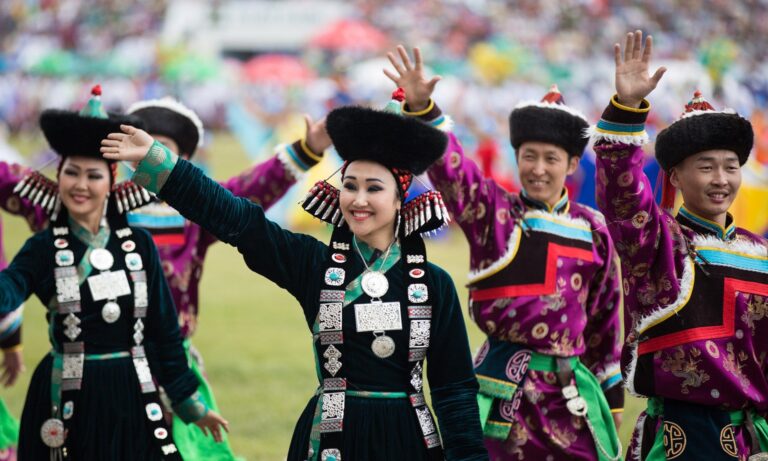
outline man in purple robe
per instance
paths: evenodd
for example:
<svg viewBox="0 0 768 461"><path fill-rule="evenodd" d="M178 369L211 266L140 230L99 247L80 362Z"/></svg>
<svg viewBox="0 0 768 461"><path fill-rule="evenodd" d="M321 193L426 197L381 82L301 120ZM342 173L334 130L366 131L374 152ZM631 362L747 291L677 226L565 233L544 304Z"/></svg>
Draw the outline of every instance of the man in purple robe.
<svg viewBox="0 0 768 461"><path fill-rule="evenodd" d="M768 251L764 239L736 226L728 210L741 184L741 166L747 161L754 140L751 123L731 110L716 111L697 91L680 118L658 134L654 153L663 171L667 188L660 207L654 201L651 183L643 173L643 145L649 140L643 126L651 106L646 98L656 86L666 69L648 73L653 41L638 31L627 34L624 52L615 44L616 91L597 125L591 130L597 156L597 200L621 256L627 337L622 356L622 367L629 392L647 398L647 409L638 420L627 457L634 460L768 460L768 426L763 416L768 409L768 381L766 374L768 319ZM682 191L683 205L676 214L671 212L674 202L673 187Z"/></svg>
<svg viewBox="0 0 768 461"><path fill-rule="evenodd" d="M480 405L486 445L492 460L534 459L545 460L616 460L622 458L615 425L619 422L623 404L619 365L621 345L620 328L621 297L619 263L601 213L570 201L564 186L566 176L575 171L587 141L582 132L589 126L584 116L564 104L562 96L554 86L541 102L520 103L510 115L511 142L516 151L522 192L514 195L483 175L478 166L464 155L462 148L452 133L446 155L428 170L429 178L442 194L449 210L467 238L470 248L470 313L477 324L488 336L475 361L480 387ZM390 52L389 58L396 72L384 71L406 94L405 112L448 131L449 121L430 97L439 78L424 79L420 52L415 48L415 63L411 61L404 48L398 46L399 60Z"/></svg>

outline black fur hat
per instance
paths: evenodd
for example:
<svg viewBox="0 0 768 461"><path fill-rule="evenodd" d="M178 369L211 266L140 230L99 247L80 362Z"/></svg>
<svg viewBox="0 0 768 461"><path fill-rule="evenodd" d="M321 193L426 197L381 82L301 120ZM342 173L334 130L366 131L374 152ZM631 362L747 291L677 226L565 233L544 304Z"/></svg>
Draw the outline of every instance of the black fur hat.
<svg viewBox="0 0 768 461"><path fill-rule="evenodd" d="M583 133L589 125L585 116L577 111L565 105L563 98L556 85L553 85L548 92L540 102L529 102L521 103L512 110L509 117L511 143L516 152L524 142L543 142L553 144L562 148L571 156L581 156L588 142Z"/></svg>
<svg viewBox="0 0 768 461"><path fill-rule="evenodd" d="M717 111L696 91L692 100L686 106L685 111L680 118L658 134L655 146L655 156L661 167L666 171L677 165L689 156L708 150L721 149L733 151L738 156L741 166L747 161L753 145L754 136L751 122L731 110Z"/></svg>
<svg viewBox="0 0 768 461"><path fill-rule="evenodd" d="M128 113L143 120L149 133L166 136L174 140L178 146L181 154L186 154L191 157L202 143L204 134L203 124L194 111L172 98L168 97L161 99L149 100L136 103L128 109Z"/></svg>
<svg viewBox="0 0 768 461"><path fill-rule="evenodd" d="M63 157L76 155L103 159L100 149L102 139L106 137L109 133L120 132L120 124L127 124L140 128L144 127L140 119L130 116L121 114L107 113L102 108L100 98L102 88L98 85L92 89L92 96L81 112L53 109L44 110L41 114L39 121L42 130L51 148L58 154Z"/></svg>
<svg viewBox="0 0 768 461"><path fill-rule="evenodd" d="M328 114L326 122L326 129L340 157L345 161L370 160L380 163L390 169L394 168L407 170L416 175L423 173L428 167L442 156L448 143L448 138L443 132L413 117L406 117L396 113L353 106L348 106L335 109Z"/></svg>

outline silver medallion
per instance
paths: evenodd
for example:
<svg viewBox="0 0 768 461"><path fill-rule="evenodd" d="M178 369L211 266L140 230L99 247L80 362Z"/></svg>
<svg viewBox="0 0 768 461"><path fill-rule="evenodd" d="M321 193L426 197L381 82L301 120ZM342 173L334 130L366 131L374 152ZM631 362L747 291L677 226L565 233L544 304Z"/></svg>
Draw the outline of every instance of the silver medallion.
<svg viewBox="0 0 768 461"><path fill-rule="evenodd" d="M375 355L380 358L385 358L390 357L394 353L395 349L395 344L394 340L390 337L385 335L381 335L376 337L372 343L371 348Z"/></svg>
<svg viewBox="0 0 768 461"><path fill-rule="evenodd" d="M162 440L166 439L168 436L168 432L165 428L161 427L154 429L154 435L157 439Z"/></svg>
<svg viewBox="0 0 768 461"><path fill-rule="evenodd" d="M112 254L107 250L103 249L95 249L90 253L89 260L93 267L101 271L105 271L111 268L114 262L114 258Z"/></svg>
<svg viewBox="0 0 768 461"><path fill-rule="evenodd" d="M163 413L159 404L155 403L148 403L145 408L147 416L150 421L158 421L163 418Z"/></svg>
<svg viewBox="0 0 768 461"><path fill-rule="evenodd" d="M68 420L73 416L74 408L74 403L71 401L67 401L64 405L62 411L62 413L63 419Z"/></svg>
<svg viewBox="0 0 768 461"><path fill-rule="evenodd" d="M54 241L54 246L58 249L64 249L68 247L68 242L65 238L59 238Z"/></svg>
<svg viewBox="0 0 768 461"><path fill-rule="evenodd" d="M53 448L61 447L64 443L64 425L62 420L56 418L52 418L45 421L41 426L40 433L42 439L46 446Z"/></svg>
<svg viewBox="0 0 768 461"><path fill-rule="evenodd" d="M58 266L71 266L74 262L74 255L72 251L67 249L63 249L55 252L55 261Z"/></svg>
<svg viewBox="0 0 768 461"><path fill-rule="evenodd" d="M120 306L114 301L108 301L103 307L101 313L102 317L104 321L110 324L116 322L120 318L121 312Z"/></svg>
<svg viewBox="0 0 768 461"><path fill-rule="evenodd" d="M143 262L141 256L137 253L129 253L125 255L125 261L127 268L131 271L138 271L143 269Z"/></svg>
<svg viewBox="0 0 768 461"><path fill-rule="evenodd" d="M370 271L363 274L361 282L361 287L366 294L372 298L380 298L387 293L389 286L386 276L380 272L374 271Z"/></svg>
<svg viewBox="0 0 768 461"><path fill-rule="evenodd" d="M126 240L121 244L121 248L126 252L132 252L135 250L136 246L135 242L131 240Z"/></svg>

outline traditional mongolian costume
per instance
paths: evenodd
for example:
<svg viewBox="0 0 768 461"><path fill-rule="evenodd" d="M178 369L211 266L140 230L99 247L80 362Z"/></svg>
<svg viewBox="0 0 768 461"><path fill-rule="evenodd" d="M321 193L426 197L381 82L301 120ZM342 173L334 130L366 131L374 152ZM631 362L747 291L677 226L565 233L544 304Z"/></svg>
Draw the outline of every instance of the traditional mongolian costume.
<svg viewBox="0 0 768 461"><path fill-rule="evenodd" d="M135 181L156 192L169 204L225 242L237 247L249 268L289 291L300 303L313 339L319 386L296 425L287 459L292 460L487 460L482 443L476 400L477 381L473 375L466 333L455 289L449 275L427 261L421 233L439 228L447 217L438 193L429 191L404 204L397 232L400 240L381 253L354 239L339 210L339 190L323 180L315 185L302 205L306 210L334 226L331 244L326 245L309 236L290 232L267 220L261 206L236 197L156 141L134 175ZM327 117L327 130L343 160L371 159L391 169L404 198L413 176L442 154L446 141L445 135L421 122L386 112L350 107L333 110ZM426 358L433 405L440 425L439 433L423 393L423 363Z"/></svg>
<svg viewBox="0 0 768 461"><path fill-rule="evenodd" d="M29 171L19 165L0 162L0 207L11 213L24 215L32 228L36 230L42 229L48 220L46 214L32 205L26 200L21 200L12 192L18 181ZM18 437L18 422L9 412L3 401L0 399L0 461L12 461L16 459L16 448ZM0 316L0 348L4 350L21 349L21 336L22 308L21 307L7 314ZM3 248L2 229L2 221L0 221L0 271L8 266Z"/></svg>
<svg viewBox="0 0 768 461"><path fill-rule="evenodd" d="M621 456L611 412L623 409L623 391L620 384L620 320L621 298L618 259L601 214L593 209L570 201L566 191L553 207L532 199L524 193L510 193L484 177L476 164L465 156L453 134L444 157L426 171L434 186L443 193L447 207L463 231L470 246L470 313L488 338L474 361L480 385L480 411L491 460L532 459L615 460ZM581 132L589 125L583 115L565 105L555 86L541 102L521 103L510 115L511 143L516 150L526 141L548 142L563 148L571 156L581 156L586 143ZM448 131L449 121L432 100L427 110L412 114Z"/></svg>
<svg viewBox="0 0 768 461"><path fill-rule="evenodd" d="M179 321L190 366L202 383L199 390L210 409L218 411L212 390L206 378L201 354L191 345L190 340L196 329L199 312L199 287L205 257L210 246L218 240L215 236L184 217L166 203L157 201L128 213L129 225L145 228L150 232L157 247L179 316ZM319 161L322 157L312 152L303 140L289 145L279 146L274 157L221 184L235 196L245 197L267 209L283 196L301 174ZM175 141L181 154L192 156L203 141L203 124L194 112L171 98L139 102L128 109L129 113L141 119L150 134L167 136ZM227 441L219 443L204 435L198 428L187 425L176 416L173 423L174 438L184 458L190 460L222 461L235 459Z"/></svg>
<svg viewBox="0 0 768 461"><path fill-rule="evenodd" d="M638 460L725 460L768 459L768 427L763 416L768 408L768 380L766 374L768 319L768 251L764 239L736 226L729 214L724 228L690 211L683 204L676 216L654 203L652 185L642 171L644 154L641 146L648 141L643 125L650 109L647 100L637 109L623 106L614 96L592 133L598 158L597 181L598 204L603 211L621 257L628 337L622 359L627 389L634 394L648 398L648 406L637 422L628 457ZM655 156L666 173L689 156L712 149L723 149L735 152L743 166L754 143L751 123L732 111L716 111L697 92L680 119L658 134Z"/></svg>
<svg viewBox="0 0 768 461"><path fill-rule="evenodd" d="M150 196L129 182L113 186L99 230L95 235L72 220L59 199L57 184L37 172L17 184L17 192L52 213L49 227L29 239L0 277L0 313L8 313L34 293L48 309L49 334L52 350L38 365L32 377L21 420L19 452L20 459L37 460L136 460L181 460L178 450L164 421L156 381L164 387L178 414L191 423L208 411L197 392L198 379L188 367L172 299L150 234L126 224L124 199L129 208L147 202ZM41 114L40 125L51 147L61 156L88 156L101 159L100 142L106 135L119 129L119 125L141 123L136 118L104 113L100 100L100 88L95 86L92 98L81 112L46 110Z"/></svg>

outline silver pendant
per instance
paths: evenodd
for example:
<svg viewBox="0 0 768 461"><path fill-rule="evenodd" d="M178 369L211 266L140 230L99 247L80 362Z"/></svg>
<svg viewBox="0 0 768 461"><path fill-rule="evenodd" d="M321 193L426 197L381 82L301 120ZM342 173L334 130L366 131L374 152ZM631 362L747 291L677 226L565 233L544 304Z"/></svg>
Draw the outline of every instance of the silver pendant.
<svg viewBox="0 0 768 461"><path fill-rule="evenodd" d="M114 258L112 254L107 250L103 249L95 249L90 253L89 260L93 267L101 271L105 271L111 268L114 262Z"/></svg>
<svg viewBox="0 0 768 461"><path fill-rule="evenodd" d="M395 349L395 344L394 340L390 337L385 335L381 335L376 337L372 343L371 348L375 355L380 358L384 359L390 357L394 353Z"/></svg>
<svg viewBox="0 0 768 461"><path fill-rule="evenodd" d="M370 271L363 274L361 282L361 287L366 294L372 298L380 298L387 293L389 286L386 276L380 272L374 271Z"/></svg>
<svg viewBox="0 0 768 461"><path fill-rule="evenodd" d="M56 418L52 418L45 421L41 427L40 432L41 437L45 445L52 448L60 448L64 443L64 425L62 420Z"/></svg>
<svg viewBox="0 0 768 461"><path fill-rule="evenodd" d="M131 271L138 271L143 269L143 262L141 256L137 253L129 253L125 255L125 261L127 268Z"/></svg>
<svg viewBox="0 0 768 461"><path fill-rule="evenodd" d="M114 301L110 301L105 304L102 309L101 314L104 321L110 324L116 322L120 318L121 312L120 306Z"/></svg>
<svg viewBox="0 0 768 461"><path fill-rule="evenodd" d="M373 303L358 304L354 304L355 312L356 332L366 332L370 331L377 332L381 332L393 330L402 330L402 318L400 302L371 302Z"/></svg>
<svg viewBox="0 0 768 461"><path fill-rule="evenodd" d="M74 255L72 251L67 249L63 249L55 252L55 261L58 266L71 266L74 262Z"/></svg>

